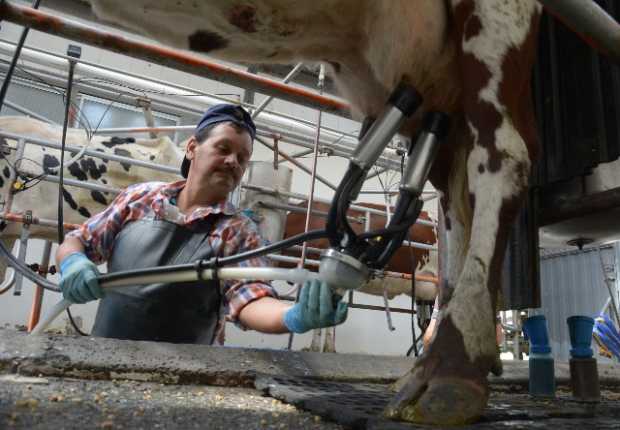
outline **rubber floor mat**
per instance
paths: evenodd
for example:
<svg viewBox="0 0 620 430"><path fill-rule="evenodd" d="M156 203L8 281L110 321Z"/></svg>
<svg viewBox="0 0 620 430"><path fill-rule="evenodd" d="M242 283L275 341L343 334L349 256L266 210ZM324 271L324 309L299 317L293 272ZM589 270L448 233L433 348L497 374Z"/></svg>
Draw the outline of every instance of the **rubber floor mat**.
<svg viewBox="0 0 620 430"><path fill-rule="evenodd" d="M383 418L381 414L384 408L394 394L387 385L376 384L337 382L295 377L258 377L255 383L257 388L270 396L338 423L348 428L359 429L372 429L401 430L419 428L439 428L392 421ZM485 414L477 424L457 428L462 429L546 429L558 430L581 428L612 429L620 429L620 402L614 398L604 398L599 404L585 404L572 401L568 393L561 394L555 399L534 399L525 393L519 392L493 391Z"/></svg>

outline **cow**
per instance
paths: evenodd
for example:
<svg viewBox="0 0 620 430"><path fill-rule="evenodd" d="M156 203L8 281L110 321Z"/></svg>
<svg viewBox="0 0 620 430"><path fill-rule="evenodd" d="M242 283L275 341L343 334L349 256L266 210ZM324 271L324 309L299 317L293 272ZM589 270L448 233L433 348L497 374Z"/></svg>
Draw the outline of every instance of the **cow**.
<svg viewBox="0 0 620 430"><path fill-rule="evenodd" d="M57 219L58 184L35 179L41 173L56 174L60 163L59 150L43 147L30 143L26 145L18 167L20 171L26 172L26 176L18 179L19 187L11 189L10 177L16 161L17 141L0 137L0 150L3 154L0 160L0 194L3 200L3 213L7 210L6 203L12 193L11 213L22 214L29 209L37 218ZM179 166L185 152L166 136L151 139L93 136L89 143L85 130L67 129L66 146L81 148L88 143L88 150L127 157L173 167ZM155 180L162 181L172 181L181 179L180 174L159 172L143 167L84 155L64 168L64 178L92 183L119 190L135 183ZM80 224L91 216L105 209L116 195L111 191L92 191L66 184L63 188L63 219L65 223ZM58 143L62 140L62 127L31 118L16 116L0 116L0 131ZM17 223L8 223L2 231L2 243L11 250L15 239L19 237L21 226ZM57 241L56 229L34 224L29 227L31 237ZM6 265L3 259L0 263L0 280L4 277ZM65 162L69 160L73 154L65 153Z"/></svg>
<svg viewBox="0 0 620 430"><path fill-rule="evenodd" d="M430 173L430 180L440 193L446 231L445 274L442 278L442 303L446 303L432 345L396 385L398 392L385 411L388 417L426 423L451 424L470 422L480 416L489 399L488 372L499 371L494 322L495 306L508 233L526 192L531 165L539 151L530 90L530 73L535 57L538 23L543 7L535 0L389 0L319 0L313 1L253 0L209 1L161 0L90 0L96 15L105 21L140 32L173 46L232 61L256 63L292 63L298 61L315 61L327 64L340 92L350 103L357 118L377 118L390 92L402 81L414 86L425 98L422 107L399 131L413 137L425 112L440 111L449 114L453 124ZM616 37L619 29L600 17L594 4L587 0L540 0L561 11L566 21L585 27L584 34L598 44L606 35L596 28L613 28ZM618 58L617 37L604 46Z"/></svg>
<svg viewBox="0 0 620 430"><path fill-rule="evenodd" d="M411 275L422 275L432 278L437 278L437 250L420 249L403 246L397 250L385 267L386 271ZM391 299L402 294L412 296L412 281L404 277L399 278L388 276L381 278L376 278L361 286L357 291L371 295L382 296ZM379 215L357 209L350 209L348 213L352 227L358 234L367 229L376 230L386 226L386 215ZM436 229L428 225L416 224L409 229L408 240L437 247ZM320 347L321 330L313 330L313 337L309 351L335 352L335 327L327 328L323 348ZM306 221L306 214L301 212L290 212L286 218L285 237L290 237L304 232ZM415 281L416 297L428 301L433 301L437 293L437 288L434 281ZM312 230L325 229L326 217L318 215L311 215L307 229ZM327 239L317 239L308 242L308 247L322 250L330 247ZM313 202L312 209L318 213L326 214L329 208L328 204L321 202ZM385 205L381 205L369 203L359 203L356 205L385 212ZM283 251L284 255L300 257L301 251L291 249ZM421 211L419 219L433 221L427 211ZM301 208L306 208L308 203L304 201L297 205ZM317 255L311 253L307 256L311 259L318 259ZM278 263L282 267L295 267L291 264ZM312 270L317 270L316 267L308 266Z"/></svg>

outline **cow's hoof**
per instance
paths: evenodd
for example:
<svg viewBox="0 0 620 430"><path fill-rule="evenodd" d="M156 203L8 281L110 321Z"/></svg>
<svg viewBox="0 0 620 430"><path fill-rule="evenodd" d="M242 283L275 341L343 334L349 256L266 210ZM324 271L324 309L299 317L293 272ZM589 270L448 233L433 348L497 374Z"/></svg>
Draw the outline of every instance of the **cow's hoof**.
<svg viewBox="0 0 620 430"><path fill-rule="evenodd" d="M416 423L449 426L469 424L478 420L481 416L487 404L488 398L488 389L469 380L454 378L442 378L432 379L427 383L423 383L413 375L401 390L386 408L385 414L388 418Z"/></svg>

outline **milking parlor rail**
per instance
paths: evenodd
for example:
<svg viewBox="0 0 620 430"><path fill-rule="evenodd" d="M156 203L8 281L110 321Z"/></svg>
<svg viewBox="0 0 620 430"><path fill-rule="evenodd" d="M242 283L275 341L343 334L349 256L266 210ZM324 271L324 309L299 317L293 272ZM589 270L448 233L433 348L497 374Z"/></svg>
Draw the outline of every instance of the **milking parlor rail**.
<svg viewBox="0 0 620 430"><path fill-rule="evenodd" d="M30 225L39 225L51 228L56 228L58 224L55 220L37 217L30 210L23 214L11 212L13 193L5 203L4 211L0 216L2 220L24 224L20 245L18 257L21 261L25 261ZM66 145L65 150L73 155L81 152L86 155L97 158L169 173L178 173L178 169L154 163L121 156ZM7 132L0 130L0 136L17 142L16 153L18 158L22 158L27 143L59 150L62 146L58 143L23 135ZM37 285L28 321L28 330L32 330L37 324L39 320L43 295L43 289ZM44 174L23 170L16 161L16 171L12 172L9 182L12 190L20 173L46 181L58 183L58 177L53 174ZM116 194L121 190L107 186L69 179L62 181L68 186ZM245 188L278 195L283 195L291 198L307 200L310 196L248 184L241 184ZM7 292L13 285L17 294L21 293L22 276L16 275L7 278L0 286L0 293ZM406 309L365 305L352 303L350 307L355 308L373 310L385 310L398 313L411 313L411 309ZM274 261L279 261L300 264L301 258L270 254L267 256ZM386 215L383 211L356 205L351 205L352 209L363 210L368 218L371 214ZM437 250L433 246L422 243L412 242L403 242L403 245L422 249ZM382 274L386 277L405 279L411 279L411 275L404 273L388 272ZM437 277L425 275L415 275L416 281L438 283ZM39 273L46 274L49 261L49 255L39 265ZM319 260L304 259L304 264L310 266L318 266ZM62 223L67 230L78 228L75 224ZM432 222L425 220L418 220L425 225L436 226ZM321 250L309 248L309 252L320 252ZM316 215L321 215L320 211L311 211ZM328 199L319 199L314 198L328 203Z"/></svg>
<svg viewBox="0 0 620 430"><path fill-rule="evenodd" d="M315 162L317 153L321 126L320 115L322 111L348 117L348 106L342 101L266 78L209 61L199 57L175 50L134 41L108 32L100 31L66 19L30 8L2 1L0 5L0 19L16 23L45 32L62 36L70 39L173 68L200 76L257 91L302 105L319 109L315 147ZM50 225L54 223L50 220L41 220L31 216L20 219L20 214L10 214L10 204L5 208L4 219L19 222L33 223L38 222L42 225ZM127 158L121 162L170 172L169 167ZM109 192L118 192L108 187L68 180L67 185ZM306 246L301 258L278 256L271 256L275 260L300 261L304 264ZM307 216L315 212L311 209L312 201L315 197L313 191L306 198L308 202ZM333 189L333 185L328 183L317 175L314 169L310 173L312 177L312 190L314 182L317 178ZM435 250L431 245L405 242L404 245ZM417 280L437 283L436 277L416 276ZM270 148L300 168L299 163L272 147ZM411 275L386 272L385 275L405 279ZM57 182L55 175L45 175L39 179ZM34 298L39 303L33 303L33 311L40 308L41 294ZM354 307L383 310L385 308L351 304ZM375 210L370 208L360 207L365 212L367 219ZM88 155L99 158L107 158L101 153L84 152ZM24 136L7 135L11 138L16 138L25 145ZM43 146L55 147L60 145L47 142ZM436 226L432 222L421 220L419 223ZM30 321L38 320L38 315L31 314ZM392 309L397 312L413 312L409 310ZM33 139L27 139L32 143L41 144ZM313 260L309 260L309 266L317 263ZM114 156L119 163L123 157ZM76 148L67 148L71 152L76 152ZM386 301L385 311L390 311Z"/></svg>
<svg viewBox="0 0 620 430"><path fill-rule="evenodd" d="M136 93L117 83L122 81L131 87L139 88L146 93L153 109L167 112L179 116L190 114L200 117L206 107L222 102L237 103L239 101L189 87L134 74L126 70L118 70L105 66L28 46L24 46L19 57L26 62L21 64L15 75L27 80L33 77L58 87L66 87L66 72L69 60L76 62L75 75L80 77L80 91L99 97L130 105L136 105ZM259 107L246 103L241 104L255 113L262 106L263 110L255 120L259 135L306 148L304 152L290 156L278 150L279 154L288 161L293 158L312 152L314 145L314 136L308 136L314 129L314 122L280 112L264 111L267 99ZM343 132L323 125L320 141L320 149L332 155L350 158L357 144L357 139L354 134ZM385 169L396 170L400 168L400 157L394 149L387 148L377 162L378 172ZM0 54L14 55L16 44L0 39ZM107 128L93 131L102 134L130 133L128 128ZM146 128L142 130L134 128L135 132L151 131L156 132L169 131L173 128L164 127ZM186 126L177 126L176 130L186 130ZM0 64L0 71L8 67ZM12 105L23 111L23 107ZM46 122L52 122L45 118L41 119Z"/></svg>

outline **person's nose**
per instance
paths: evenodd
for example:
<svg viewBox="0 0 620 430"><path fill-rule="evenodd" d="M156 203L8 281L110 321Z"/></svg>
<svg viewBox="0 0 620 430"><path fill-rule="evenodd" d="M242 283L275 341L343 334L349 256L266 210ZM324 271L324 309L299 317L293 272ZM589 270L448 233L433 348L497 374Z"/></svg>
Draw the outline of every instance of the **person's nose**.
<svg viewBox="0 0 620 430"><path fill-rule="evenodd" d="M234 169L239 169L241 166L237 154L231 153L227 155L225 159L225 163L230 167Z"/></svg>

